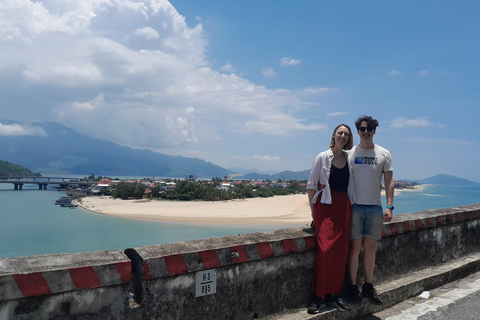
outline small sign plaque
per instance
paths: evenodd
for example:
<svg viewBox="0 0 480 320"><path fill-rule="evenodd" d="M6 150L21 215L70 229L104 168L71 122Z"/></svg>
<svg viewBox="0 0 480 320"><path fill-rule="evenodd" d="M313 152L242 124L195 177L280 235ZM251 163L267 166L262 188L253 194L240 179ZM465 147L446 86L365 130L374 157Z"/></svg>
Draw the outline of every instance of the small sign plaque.
<svg viewBox="0 0 480 320"><path fill-rule="evenodd" d="M208 269L210 270L205 270L197 272L196 273L196 297L198 297L216 293L216 269Z"/></svg>

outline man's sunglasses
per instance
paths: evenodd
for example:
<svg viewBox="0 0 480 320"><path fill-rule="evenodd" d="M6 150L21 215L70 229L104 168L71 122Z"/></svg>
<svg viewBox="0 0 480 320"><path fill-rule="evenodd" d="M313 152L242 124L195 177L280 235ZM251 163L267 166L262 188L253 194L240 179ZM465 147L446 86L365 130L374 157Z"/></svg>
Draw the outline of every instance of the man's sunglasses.
<svg viewBox="0 0 480 320"><path fill-rule="evenodd" d="M362 132L369 131L367 132L372 132L374 129L374 127L359 127L358 130Z"/></svg>

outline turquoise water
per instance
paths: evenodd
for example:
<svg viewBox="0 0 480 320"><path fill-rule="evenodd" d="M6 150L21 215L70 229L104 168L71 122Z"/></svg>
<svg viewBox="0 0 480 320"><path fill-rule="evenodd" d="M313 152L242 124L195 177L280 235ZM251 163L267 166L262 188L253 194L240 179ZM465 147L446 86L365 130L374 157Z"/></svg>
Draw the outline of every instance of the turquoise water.
<svg viewBox="0 0 480 320"><path fill-rule="evenodd" d="M13 190L13 185L3 183L0 187L0 215L2 223L0 227L0 258L42 254L65 253L127 248L200 239L285 228L290 226L200 226L149 221L144 221L120 218L96 214L79 208L72 209L59 207L53 203L65 193L54 190L38 190L37 186L24 185L24 190ZM429 185L423 191L403 192L395 197L395 213L417 212L422 210L480 203L480 186L473 187Z"/></svg>
<svg viewBox="0 0 480 320"><path fill-rule="evenodd" d="M38 190L38 187L25 185L23 190L13 190L13 184L1 184L0 189L0 216L2 223L0 227L0 258L43 254L66 253L127 248L192 240L254 232L283 228L287 226L202 226L139 220L120 218L97 214L78 208L63 208L55 204L55 200L66 194L54 189Z"/></svg>

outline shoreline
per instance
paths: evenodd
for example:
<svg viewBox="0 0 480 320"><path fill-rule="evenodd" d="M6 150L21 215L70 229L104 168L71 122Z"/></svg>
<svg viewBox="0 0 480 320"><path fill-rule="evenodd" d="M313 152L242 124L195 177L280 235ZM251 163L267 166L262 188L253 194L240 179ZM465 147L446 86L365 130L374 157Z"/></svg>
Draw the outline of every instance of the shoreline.
<svg viewBox="0 0 480 320"><path fill-rule="evenodd" d="M298 194L296 195L277 196L266 198L254 198L219 201L183 201L161 200L124 200L101 196L95 196L85 197L79 200L75 200L75 204L84 209L94 213L133 219L162 221L169 222L201 224L224 225L238 224L251 225L296 225L300 226L309 224L311 220L307 194Z"/></svg>
<svg viewBox="0 0 480 320"><path fill-rule="evenodd" d="M131 219L194 224L215 225L271 225L296 226L310 225L311 217L307 194L298 194L294 195L277 196L266 198L253 198L218 201L185 201L141 199L129 200L114 199L108 196L89 196L73 201L81 208L94 213ZM426 185L418 185L411 189L395 189L395 195L404 192L422 191ZM382 197L386 192L382 190Z"/></svg>

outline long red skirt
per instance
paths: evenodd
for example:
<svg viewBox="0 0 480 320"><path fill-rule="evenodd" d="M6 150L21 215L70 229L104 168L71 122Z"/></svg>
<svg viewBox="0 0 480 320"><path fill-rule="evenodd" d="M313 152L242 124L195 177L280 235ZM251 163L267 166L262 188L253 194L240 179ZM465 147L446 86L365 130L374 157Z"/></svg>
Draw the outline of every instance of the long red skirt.
<svg viewBox="0 0 480 320"><path fill-rule="evenodd" d="M312 289L316 296L323 297L327 294L336 294L340 293L346 267L349 245L351 208L347 193L332 190L332 204L324 204L320 203L320 196L314 207L314 217L316 236L317 249L316 250Z"/></svg>

